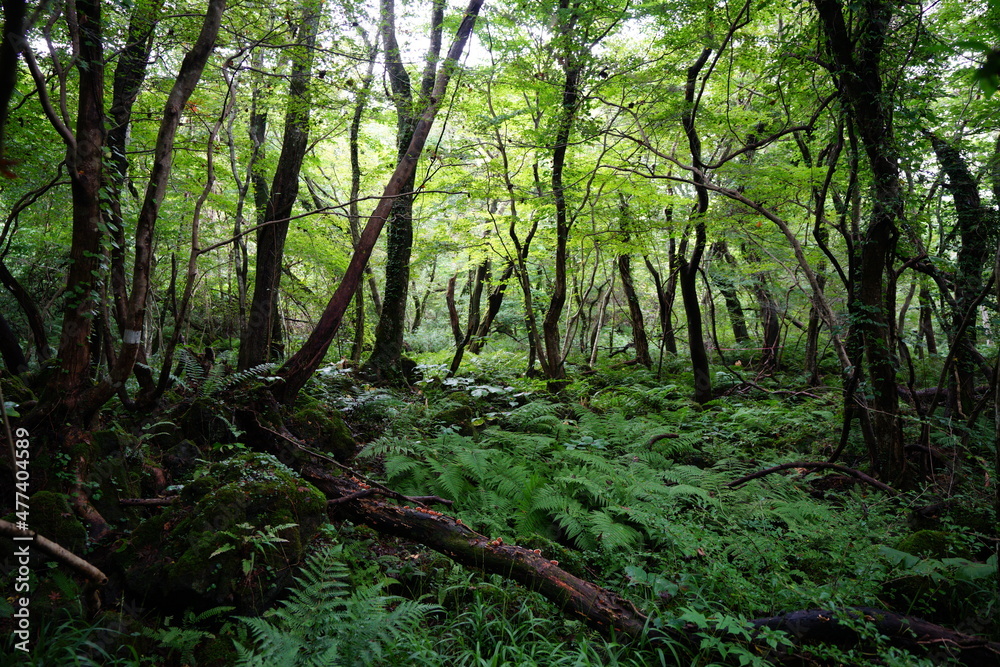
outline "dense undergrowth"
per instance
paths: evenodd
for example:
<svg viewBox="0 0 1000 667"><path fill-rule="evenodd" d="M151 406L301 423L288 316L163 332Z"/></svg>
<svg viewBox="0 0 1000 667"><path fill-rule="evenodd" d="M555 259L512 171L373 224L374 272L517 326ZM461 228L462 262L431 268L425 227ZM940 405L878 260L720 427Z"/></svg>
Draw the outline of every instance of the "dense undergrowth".
<svg viewBox="0 0 1000 667"><path fill-rule="evenodd" d="M835 448L840 418L839 392L821 387L804 392L768 393L768 383L752 389L720 371L719 382L732 384L729 393L702 407L687 399L688 378L679 368L663 368L662 379L639 367L608 366L581 376L557 396L519 374L520 357L499 352L474 358L452 379L433 354L424 355L420 380L403 391L356 385L349 373L327 368L306 389L310 398L340 410L363 445L354 466L402 493L441 496L456 501L446 511L487 536L541 550L570 572L626 595L650 616L651 627L702 627L700 647L666 641L636 644L599 636L540 597L499 577L467 571L433 552L346 523L324 526L282 600L259 616L239 616L229 607L184 610L166 618L123 599L118 607L86 621L77 584L58 569L36 572L34 578L50 580L49 597L63 601L36 630L31 665L649 665L770 664L789 651L810 664L941 665L941 657L919 658L885 646L877 636L853 652L828 646L794 647L781 634L751 637L745 621L797 609L872 606L914 615L996 640L996 560L989 558L996 538L990 486L981 482L994 445L987 436L962 439L941 425L936 440L951 463L938 482L891 497L853 480L790 470L729 489L728 482L770 465L801 460L824 460ZM283 541L274 525L241 536L243 567L251 569ZM842 461L864 469L861 444L850 443ZM211 450L221 459L242 446L233 441ZM0 665L25 663L5 646ZM940 511L929 517L919 509L943 501Z"/></svg>

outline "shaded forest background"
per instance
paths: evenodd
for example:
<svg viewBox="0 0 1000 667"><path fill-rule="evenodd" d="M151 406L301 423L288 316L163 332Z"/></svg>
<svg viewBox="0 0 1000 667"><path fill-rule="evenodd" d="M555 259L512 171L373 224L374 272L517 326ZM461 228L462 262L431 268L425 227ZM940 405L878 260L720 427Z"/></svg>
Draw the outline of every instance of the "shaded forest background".
<svg viewBox="0 0 1000 667"><path fill-rule="evenodd" d="M2 535L15 539L19 520L71 552L42 548L31 565L36 638L62 636L82 665L150 650L164 664L266 664L307 659L390 664L404 655L454 665L514 645L540 654L493 658L524 664L565 660L824 664L875 653L880 664L995 663L1000 452L1000 318L1000 154L997 2L610 2L472 3L306 0L265 6L258 3L69 0L36 5L10 0L0 50L0 344L5 432ZM509 624L475 646L429 647L501 618ZM545 602L499 577L479 583L426 548L542 592ZM77 605L62 617L36 592ZM360 641L329 633L331 626L355 627ZM554 621L553 603L580 621ZM308 628L303 609L324 609ZM565 624L534 634L534 623Z"/></svg>

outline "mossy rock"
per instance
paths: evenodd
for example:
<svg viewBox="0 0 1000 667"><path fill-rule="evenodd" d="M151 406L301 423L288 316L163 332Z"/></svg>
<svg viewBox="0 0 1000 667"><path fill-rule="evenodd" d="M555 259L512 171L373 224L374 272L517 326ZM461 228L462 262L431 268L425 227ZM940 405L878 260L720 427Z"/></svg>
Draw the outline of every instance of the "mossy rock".
<svg viewBox="0 0 1000 667"><path fill-rule="evenodd" d="M26 402L36 400L36 396L21 377L17 376L5 375L0 378L0 382L5 400L13 403L19 405Z"/></svg>
<svg viewBox="0 0 1000 667"><path fill-rule="evenodd" d="M298 410L286 421L286 425L301 439L311 447L327 454L339 461L349 461L357 452L357 444L350 430L342 418L333 412L317 405Z"/></svg>
<svg viewBox="0 0 1000 667"><path fill-rule="evenodd" d="M959 547L954 535L948 532L933 530L922 530L911 534L901 540L895 547L900 551L924 558L940 559L950 557L968 557L967 553Z"/></svg>
<svg viewBox="0 0 1000 667"><path fill-rule="evenodd" d="M220 402L205 398L198 398L176 416L177 431L181 434L181 438L191 439L200 445L229 444L236 442L236 437L232 420L223 417L221 413L228 410Z"/></svg>
<svg viewBox="0 0 1000 667"><path fill-rule="evenodd" d="M239 613L258 613L267 606L289 581L292 567L301 562L306 546L325 518L326 497L269 454L245 453L211 465L202 477L185 487L178 501L157 517L147 520L133 533L131 547L136 555L123 562L129 587L141 595L164 598L169 604L209 607L232 604ZM296 525L276 530L287 523Z"/></svg>
<svg viewBox="0 0 1000 667"><path fill-rule="evenodd" d="M119 455L97 456L89 460L86 473L86 481L90 486L87 493L93 505L109 523L122 522L129 518L130 514L134 517L139 515L138 510L121 507L118 500L122 498L133 498L142 496L143 471L141 458L131 463L127 462L125 456Z"/></svg>
<svg viewBox="0 0 1000 667"><path fill-rule="evenodd" d="M74 553L81 554L86 545L87 533L85 528L76 516L65 495L49 491L39 491L32 495L29 500L31 528L41 535L53 541Z"/></svg>
<svg viewBox="0 0 1000 667"><path fill-rule="evenodd" d="M162 464L170 473L174 480L180 480L186 478L195 468L199 459L202 458L202 452L194 442L185 438L162 453Z"/></svg>
<svg viewBox="0 0 1000 667"><path fill-rule="evenodd" d="M466 392L453 392L448 394L448 400L444 408L433 414L433 419L436 423L456 427L460 435L471 437L476 435L476 429L472 422L477 414L473 406L474 401Z"/></svg>
<svg viewBox="0 0 1000 667"><path fill-rule="evenodd" d="M91 440L94 446L94 451L101 456L108 456L120 452L128 452L138 450L140 444L139 439L132 435L113 430L102 430L91 433Z"/></svg>

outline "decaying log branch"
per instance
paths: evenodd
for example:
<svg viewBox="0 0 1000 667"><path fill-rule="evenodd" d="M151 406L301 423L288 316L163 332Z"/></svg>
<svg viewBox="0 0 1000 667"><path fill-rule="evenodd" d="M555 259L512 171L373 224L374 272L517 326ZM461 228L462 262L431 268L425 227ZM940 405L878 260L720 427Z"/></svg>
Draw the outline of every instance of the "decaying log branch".
<svg viewBox="0 0 1000 667"><path fill-rule="evenodd" d="M100 570L88 562L58 544L31 530L23 530L4 520L0 520L0 535L12 538L19 538L30 537L33 545L56 560L67 565L76 570L96 585L101 586L107 583L108 577Z"/></svg>
<svg viewBox="0 0 1000 667"><path fill-rule="evenodd" d="M541 593L561 608L606 634L634 638L647 637L653 642L668 637L697 649L705 629L691 626L676 630L647 630L647 617L630 602L612 592L569 573L537 551L491 539L470 529L459 520L428 508L394 505L378 499L371 489L362 487L357 480L335 475L318 467L308 465L301 474L331 499L331 509L338 517L369 526L379 532L417 542L446 555L458 563L490 573L500 574ZM854 647L865 640L856 630L860 622L871 624L872 634L884 635L889 644L923 655L928 654L955 657L969 666L1000 666L1000 644L960 633L913 617L871 608L856 608L848 611L806 610L750 621L750 629L766 627L788 633L796 643L821 642ZM733 635L733 641L745 641L744 634Z"/></svg>
<svg viewBox="0 0 1000 667"><path fill-rule="evenodd" d="M448 556L458 563L488 572L502 574L529 588L540 592L562 608L583 619L590 625L610 634L619 633L635 638L643 634L647 618L628 601L611 592L567 572L537 551L493 540L470 529L457 519L429 509L390 504L365 494L333 506L337 516L372 527L377 531L421 543ZM348 478L334 476L314 466L302 470L304 477L332 499L343 498L367 491Z"/></svg>
<svg viewBox="0 0 1000 667"><path fill-rule="evenodd" d="M857 629L861 624L873 635L883 635L892 646L902 648L919 655L930 653L936 664L958 659L961 663L975 667L1000 666L1000 644L957 632L913 617L866 607L859 607L841 612L822 610L808 610L791 612L780 616L753 620L752 625L757 628L765 627L786 632L798 642L821 642L853 647L862 641Z"/></svg>
<svg viewBox="0 0 1000 667"><path fill-rule="evenodd" d="M891 495L896 495L896 491L890 487L866 474L843 465L826 462L795 462L783 464L755 472L730 482L726 486L730 488L735 488L749 481L777 472L790 469L805 469L809 470L828 469L834 470L853 477Z"/></svg>

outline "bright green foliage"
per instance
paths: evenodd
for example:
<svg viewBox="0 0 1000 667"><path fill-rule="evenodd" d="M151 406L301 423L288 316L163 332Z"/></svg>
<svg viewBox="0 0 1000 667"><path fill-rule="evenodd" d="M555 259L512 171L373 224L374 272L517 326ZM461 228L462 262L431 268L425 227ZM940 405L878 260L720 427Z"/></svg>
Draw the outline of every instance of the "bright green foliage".
<svg viewBox="0 0 1000 667"><path fill-rule="evenodd" d="M389 578L351 588L351 572L343 562L341 545L323 549L309 558L296 580L298 585L280 606L261 617L243 619L254 639L253 647L238 647L240 667L269 667L392 664L387 649L437 607L385 594L384 590L392 582Z"/></svg>

